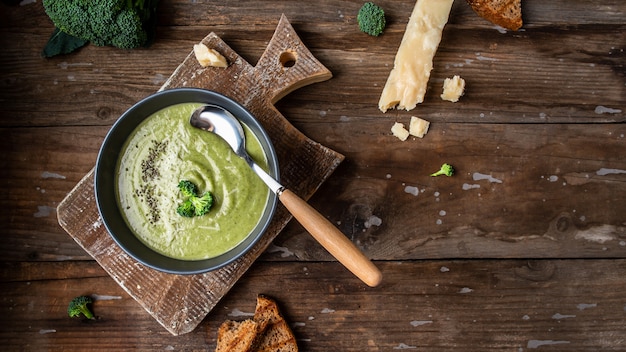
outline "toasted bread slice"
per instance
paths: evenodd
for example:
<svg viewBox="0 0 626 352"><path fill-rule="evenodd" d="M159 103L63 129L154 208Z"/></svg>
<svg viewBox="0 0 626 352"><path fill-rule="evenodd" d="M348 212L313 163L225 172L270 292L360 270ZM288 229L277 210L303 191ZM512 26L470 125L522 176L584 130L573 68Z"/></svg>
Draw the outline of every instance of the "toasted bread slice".
<svg viewBox="0 0 626 352"><path fill-rule="evenodd" d="M253 319L248 319L240 322L229 320L225 321L219 328L218 333L216 352L298 352L298 347L295 337L289 326L281 314L277 304L273 299L260 294L257 298L257 303Z"/></svg>
<svg viewBox="0 0 626 352"><path fill-rule="evenodd" d="M216 352L246 352L250 350L257 336L257 331L258 325L253 319L248 319L240 322L229 320L225 321L219 328L218 333Z"/></svg>
<svg viewBox="0 0 626 352"><path fill-rule="evenodd" d="M468 3L477 14L487 20L495 24L510 30L517 30L522 27L523 23L522 19L521 0L467 0Z"/></svg>
<svg viewBox="0 0 626 352"><path fill-rule="evenodd" d="M260 352L298 352L298 347L295 337L289 326L281 314L276 302L272 299L260 294L257 298L257 305L255 310L254 319L258 326L259 334L255 340L251 351Z"/></svg>

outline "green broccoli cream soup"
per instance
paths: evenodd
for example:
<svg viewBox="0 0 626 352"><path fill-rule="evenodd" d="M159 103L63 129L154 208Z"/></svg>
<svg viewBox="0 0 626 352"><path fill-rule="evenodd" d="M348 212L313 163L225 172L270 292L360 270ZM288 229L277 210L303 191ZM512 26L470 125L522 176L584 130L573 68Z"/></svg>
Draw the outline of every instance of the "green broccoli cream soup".
<svg viewBox="0 0 626 352"><path fill-rule="evenodd" d="M132 133L125 145L117 167L117 195L120 207L128 225L139 239L150 248L166 256L183 260L201 260L218 256L234 248L246 238L259 222L269 198L269 189L241 158L236 155L225 141L215 134L200 130L190 125L189 118L193 110L202 104L186 103L171 106L159 111L145 119ZM209 212L201 216L185 217L177 214L177 208L185 199L178 186L180 180L189 180L196 185L199 193L212 192L213 204ZM267 170L267 159L257 138L244 126L246 134L246 148L253 159Z"/></svg>

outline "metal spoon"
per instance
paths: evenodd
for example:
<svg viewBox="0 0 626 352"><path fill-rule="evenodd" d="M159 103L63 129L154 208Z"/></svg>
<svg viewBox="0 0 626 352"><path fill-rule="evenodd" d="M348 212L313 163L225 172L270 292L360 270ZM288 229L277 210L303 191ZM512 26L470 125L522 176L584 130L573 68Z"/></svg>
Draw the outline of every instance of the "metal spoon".
<svg viewBox="0 0 626 352"><path fill-rule="evenodd" d="M197 128L214 133L223 138L231 147L235 153L246 161L253 170L279 198L281 202L309 233L332 255L349 270L369 286L374 287L382 281L382 274L379 270L351 241L323 216L307 203L291 191L284 187L254 162L245 150L245 138L244 131L239 121L228 111L220 106L212 105L206 105L195 109L190 118L190 124Z"/></svg>

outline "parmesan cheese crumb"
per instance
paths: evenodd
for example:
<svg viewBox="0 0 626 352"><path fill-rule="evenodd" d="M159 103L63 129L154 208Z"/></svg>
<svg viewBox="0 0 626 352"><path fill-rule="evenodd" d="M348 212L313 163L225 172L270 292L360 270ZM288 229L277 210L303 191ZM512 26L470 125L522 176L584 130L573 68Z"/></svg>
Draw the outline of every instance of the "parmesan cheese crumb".
<svg viewBox="0 0 626 352"><path fill-rule="evenodd" d="M457 102L464 93L465 84L465 80L456 74L453 78L445 78L443 86L443 92L441 95L441 99L453 102Z"/></svg>
<svg viewBox="0 0 626 352"><path fill-rule="evenodd" d="M409 134L416 137L421 138L423 138L428 131L430 122L425 120L418 117L412 116L410 121L409 130Z"/></svg>
<svg viewBox="0 0 626 352"><path fill-rule="evenodd" d="M395 122L391 129L392 134L396 137L402 141L406 141L409 136L409 131L405 128L403 124L401 123Z"/></svg>
<svg viewBox="0 0 626 352"><path fill-rule="evenodd" d="M213 67L219 67L224 68L228 66L228 62L220 53L213 49L208 48L205 44L201 43L199 44L195 44L193 48L196 58L201 66L206 67L210 66Z"/></svg>

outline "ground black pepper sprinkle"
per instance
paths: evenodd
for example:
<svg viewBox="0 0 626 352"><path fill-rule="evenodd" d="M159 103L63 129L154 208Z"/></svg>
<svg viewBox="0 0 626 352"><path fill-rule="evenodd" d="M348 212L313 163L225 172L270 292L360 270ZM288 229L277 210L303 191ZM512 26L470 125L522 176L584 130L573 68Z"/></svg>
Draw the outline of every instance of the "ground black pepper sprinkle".
<svg viewBox="0 0 626 352"><path fill-rule="evenodd" d="M153 225L157 223L160 218L159 205L156 197L155 196L155 187L152 182L159 179L160 175L158 167L158 161L166 150L168 142L166 141L162 141L152 140L152 145L148 150L148 155L141 163L142 184L141 188L136 190L135 193L139 200L147 204L150 213L148 217L149 222Z"/></svg>
<svg viewBox="0 0 626 352"><path fill-rule="evenodd" d="M148 154L146 158L141 162L142 181L146 182L151 181L156 179L160 176L159 171L156 165L162 154L166 149L167 145L167 141L160 142L152 139L152 146L148 150Z"/></svg>

